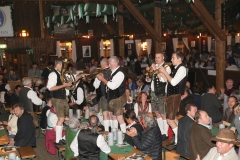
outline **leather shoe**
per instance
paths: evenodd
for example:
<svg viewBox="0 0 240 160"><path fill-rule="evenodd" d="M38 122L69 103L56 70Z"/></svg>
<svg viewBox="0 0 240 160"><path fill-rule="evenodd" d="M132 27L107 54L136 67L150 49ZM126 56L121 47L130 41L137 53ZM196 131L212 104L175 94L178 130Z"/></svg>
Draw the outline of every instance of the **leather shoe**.
<svg viewBox="0 0 240 160"><path fill-rule="evenodd" d="M177 144L175 142L171 143L165 146L170 148L172 149L175 149Z"/></svg>
<svg viewBox="0 0 240 160"><path fill-rule="evenodd" d="M162 135L162 141L165 141L169 138L165 135L166 134Z"/></svg>
<svg viewBox="0 0 240 160"><path fill-rule="evenodd" d="M66 144L66 141L63 139L59 140Z"/></svg>
<svg viewBox="0 0 240 160"><path fill-rule="evenodd" d="M65 143L60 140L59 141L57 144L55 141L54 145L57 146L63 146L67 144Z"/></svg>

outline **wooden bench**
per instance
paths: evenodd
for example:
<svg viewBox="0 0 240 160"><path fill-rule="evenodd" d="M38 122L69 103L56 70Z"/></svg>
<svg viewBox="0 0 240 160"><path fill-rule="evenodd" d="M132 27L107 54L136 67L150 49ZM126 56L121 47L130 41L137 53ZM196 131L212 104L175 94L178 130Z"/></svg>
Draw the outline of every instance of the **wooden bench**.
<svg viewBox="0 0 240 160"><path fill-rule="evenodd" d="M62 154L65 150L66 146L55 146L57 150L58 159L61 160L62 160Z"/></svg>
<svg viewBox="0 0 240 160"><path fill-rule="evenodd" d="M35 152L31 146L25 146L27 147L22 147L18 148L18 150L22 160L34 160L35 156L36 158L36 153Z"/></svg>

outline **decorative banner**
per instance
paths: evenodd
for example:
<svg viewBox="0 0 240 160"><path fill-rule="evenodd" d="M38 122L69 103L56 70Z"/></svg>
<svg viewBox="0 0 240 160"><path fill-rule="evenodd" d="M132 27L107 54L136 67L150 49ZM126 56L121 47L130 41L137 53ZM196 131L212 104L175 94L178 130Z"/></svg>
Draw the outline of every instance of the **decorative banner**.
<svg viewBox="0 0 240 160"><path fill-rule="evenodd" d="M0 9L0 37L13 37L14 35L14 33L12 23L11 6L1 6Z"/></svg>

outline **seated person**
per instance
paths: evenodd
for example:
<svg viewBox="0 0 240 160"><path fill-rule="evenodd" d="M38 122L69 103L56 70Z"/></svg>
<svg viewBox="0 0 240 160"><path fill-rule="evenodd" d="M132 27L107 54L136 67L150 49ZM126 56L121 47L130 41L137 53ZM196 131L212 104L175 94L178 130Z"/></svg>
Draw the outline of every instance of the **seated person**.
<svg viewBox="0 0 240 160"><path fill-rule="evenodd" d="M127 121L128 126L126 126L126 129L129 130L133 127L137 130L137 133L141 134L142 130L143 132L143 128L142 126L139 122L134 111L132 110L127 110L125 114L124 112L124 116L126 123ZM124 140L125 141L129 144L133 146L134 146L133 142L132 137L131 137L126 134Z"/></svg>
<svg viewBox="0 0 240 160"><path fill-rule="evenodd" d="M19 103L19 93L22 88L22 86L20 85L16 85L14 91L14 92L10 97L10 104L15 103Z"/></svg>
<svg viewBox="0 0 240 160"><path fill-rule="evenodd" d="M83 129L87 129L89 127L89 123L87 122L85 122L79 123L79 120L75 117L73 117L69 119L69 121L68 126L70 126L66 128L66 146L67 146L65 150L65 159L67 159L75 156L74 155L74 154L70 148L70 146L72 142L79 130Z"/></svg>
<svg viewBox="0 0 240 160"><path fill-rule="evenodd" d="M8 85L8 81L7 79L4 79L0 80L0 90L1 96L0 94L1 99L0 101L3 103L10 103L10 96L12 93L12 91L9 84Z"/></svg>
<svg viewBox="0 0 240 160"><path fill-rule="evenodd" d="M52 107L52 102L50 97L47 97L46 100L47 104L46 105L42 110L41 115L40 127L43 129L47 129L47 124L48 126L47 121L47 114L46 114L48 110Z"/></svg>
<svg viewBox="0 0 240 160"><path fill-rule="evenodd" d="M107 143L106 144L105 140L103 136L97 133L97 132L99 121L98 117L94 115L93 114L90 118L89 116L89 121L90 127L86 129L79 130L76 136L72 142L70 146L71 149L74 153L74 157L78 156L81 160L85 160L94 159L98 160L100 155L100 150L105 153L107 154L110 153L111 150Z"/></svg>
<svg viewBox="0 0 240 160"><path fill-rule="evenodd" d="M141 151L145 153L143 154L147 154L154 160L158 160L162 159L162 136L161 132L152 115L153 114L146 113L144 114L143 115L143 123L146 128L146 130L140 135L134 127L131 128L130 131L127 131L126 134L131 137L132 137L134 145Z"/></svg>
<svg viewBox="0 0 240 160"><path fill-rule="evenodd" d="M13 105L12 105L10 109L10 114L8 119L8 123L7 121L3 121L3 124L6 125L7 125L8 135L9 138L14 138L16 134L18 129L17 126L18 117L14 114Z"/></svg>
<svg viewBox="0 0 240 160"><path fill-rule="evenodd" d="M191 94L189 89L186 87L185 86L185 90L183 95L181 95L181 101L179 110L179 114L185 116L186 114L185 110L185 106L190 103L193 103L194 101L192 94Z"/></svg>
<svg viewBox="0 0 240 160"><path fill-rule="evenodd" d="M56 134L56 126L58 119L58 118L55 111L54 107L51 107L47 112L46 114L47 118L47 127L45 139L45 144L47 151L51 154L55 155L57 153L56 150L55 146L56 142L55 144ZM59 141L58 145L64 145L66 144L64 138L65 140L65 130L63 130L62 133L62 137L59 137L60 141Z"/></svg>
<svg viewBox="0 0 240 160"><path fill-rule="evenodd" d="M232 122L235 116L234 113L234 107L238 104L237 101L236 97L232 96L231 95L228 99L228 108L225 110L223 118L223 124L226 126L230 126L230 125Z"/></svg>
<svg viewBox="0 0 240 160"><path fill-rule="evenodd" d="M234 145L238 145L239 144L235 137L234 133L231 130L227 129L221 129L216 136L216 137L211 138L212 141L216 141L216 147L211 148L205 157L201 157L199 155L198 155L196 160L200 160L200 158L202 158L202 160L220 160L218 159L225 160L240 160L240 158L236 153L234 149Z"/></svg>
<svg viewBox="0 0 240 160"><path fill-rule="evenodd" d="M22 147L26 146L30 146L34 147L36 146L36 142L35 127L34 125L32 116L27 112L24 109L23 104L19 103L17 103L13 105L14 113L18 118L17 126L18 130L16 135L15 135L14 139L10 139L10 140L9 144Z"/></svg>
<svg viewBox="0 0 240 160"><path fill-rule="evenodd" d="M9 72L9 74L7 74L3 77L9 81L19 81L20 83L20 78L18 74L17 75L13 69L10 69Z"/></svg>
<svg viewBox="0 0 240 160"><path fill-rule="evenodd" d="M125 111L130 110L134 109L133 108L133 100L131 96L131 90L130 89L126 89L125 91L127 99L127 104L126 104L124 109Z"/></svg>

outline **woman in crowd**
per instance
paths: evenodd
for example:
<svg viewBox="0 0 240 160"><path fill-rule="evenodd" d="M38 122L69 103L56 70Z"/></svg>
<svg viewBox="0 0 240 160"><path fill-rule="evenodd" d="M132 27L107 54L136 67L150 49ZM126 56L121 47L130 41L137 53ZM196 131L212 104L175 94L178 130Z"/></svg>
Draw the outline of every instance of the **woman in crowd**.
<svg viewBox="0 0 240 160"><path fill-rule="evenodd" d="M130 89L126 89L125 91L127 100L127 105L126 103L125 108L126 112L128 110L132 110L133 108L133 100L131 96L131 92Z"/></svg>
<svg viewBox="0 0 240 160"><path fill-rule="evenodd" d="M134 106L134 111L136 115L139 119L141 124L143 125L142 119L142 115L146 113L152 113L152 110L151 105L147 100L147 93L145 92L140 92L138 96L137 102Z"/></svg>
<svg viewBox="0 0 240 160"><path fill-rule="evenodd" d="M128 110L124 115L125 121L127 122L128 126L127 125L126 129L129 130L134 127L140 135L143 130L143 127L142 126L139 122L134 111L132 110ZM133 146L134 146L133 142L132 137L131 137L126 134L124 140L125 141L129 144Z"/></svg>
<svg viewBox="0 0 240 160"><path fill-rule="evenodd" d="M230 126L230 125L234 119L235 116L234 111L235 106L238 104L237 98L233 96L230 96L228 99L228 107L225 111L223 119L223 124L226 126Z"/></svg>
<svg viewBox="0 0 240 160"><path fill-rule="evenodd" d="M14 113L13 108L12 108L15 103L14 103L10 109L10 114L8 119L8 123L7 121L3 121L3 124L7 126L6 128L8 131L8 137L10 138L14 138L17 132L17 128L18 130L17 125L18 118Z"/></svg>

